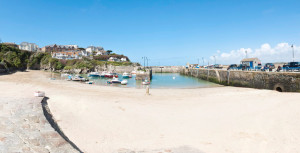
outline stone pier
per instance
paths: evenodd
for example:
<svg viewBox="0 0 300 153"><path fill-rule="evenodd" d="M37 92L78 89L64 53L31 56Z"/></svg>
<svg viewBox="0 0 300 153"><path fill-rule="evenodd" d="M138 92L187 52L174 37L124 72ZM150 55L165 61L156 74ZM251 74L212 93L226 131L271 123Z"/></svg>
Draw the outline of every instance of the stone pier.
<svg viewBox="0 0 300 153"><path fill-rule="evenodd" d="M146 71L137 71L136 74L136 80L145 80L147 78L149 80L153 79L152 78L152 70L150 69L146 69Z"/></svg>
<svg viewBox="0 0 300 153"><path fill-rule="evenodd" d="M234 86L241 87L245 87L263 89L267 89L288 92L300 92L300 72L272 72L252 71L248 71L230 70L232 71L213 69L182 69L181 74L187 75L195 77L212 82L224 85Z"/></svg>

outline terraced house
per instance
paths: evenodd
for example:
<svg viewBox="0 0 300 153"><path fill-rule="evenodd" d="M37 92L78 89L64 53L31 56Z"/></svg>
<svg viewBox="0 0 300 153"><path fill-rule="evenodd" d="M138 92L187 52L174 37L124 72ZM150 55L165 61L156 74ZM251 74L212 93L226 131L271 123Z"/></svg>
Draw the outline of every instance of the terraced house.
<svg viewBox="0 0 300 153"><path fill-rule="evenodd" d="M82 58L82 54L81 51L65 51L63 52L52 52L52 54L51 54L53 58L62 59L68 59L66 60L73 59L80 59Z"/></svg>
<svg viewBox="0 0 300 153"><path fill-rule="evenodd" d="M42 48L42 51L45 52L58 52L73 51L78 51L78 45L59 45L55 44L53 45L49 45Z"/></svg>

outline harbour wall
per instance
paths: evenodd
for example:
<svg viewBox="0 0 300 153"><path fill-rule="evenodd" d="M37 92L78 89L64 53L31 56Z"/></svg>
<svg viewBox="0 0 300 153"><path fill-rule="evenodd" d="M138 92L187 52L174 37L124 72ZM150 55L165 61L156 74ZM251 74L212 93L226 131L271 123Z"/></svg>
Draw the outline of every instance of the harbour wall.
<svg viewBox="0 0 300 153"><path fill-rule="evenodd" d="M151 68L153 73L180 73L182 69L186 68L183 66L152 66Z"/></svg>
<svg viewBox="0 0 300 153"><path fill-rule="evenodd" d="M146 80L144 79L152 80L152 70L150 69L146 69L146 72L142 71L137 71L135 79L138 80Z"/></svg>
<svg viewBox="0 0 300 153"><path fill-rule="evenodd" d="M280 91L287 92L300 92L300 73L286 72L272 72L250 71L229 71L225 70L207 69L182 69L180 73L186 75L195 77L212 82L224 85L234 86L241 87L247 87L261 89L267 89Z"/></svg>

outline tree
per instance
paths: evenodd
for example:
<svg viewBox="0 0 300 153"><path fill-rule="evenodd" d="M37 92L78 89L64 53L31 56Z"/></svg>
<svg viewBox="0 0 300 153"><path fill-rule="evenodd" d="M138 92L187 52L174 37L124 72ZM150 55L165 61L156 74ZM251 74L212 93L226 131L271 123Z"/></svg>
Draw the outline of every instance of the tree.
<svg viewBox="0 0 300 153"><path fill-rule="evenodd" d="M113 52L112 50L111 50L107 50L107 54L110 55L112 51Z"/></svg>

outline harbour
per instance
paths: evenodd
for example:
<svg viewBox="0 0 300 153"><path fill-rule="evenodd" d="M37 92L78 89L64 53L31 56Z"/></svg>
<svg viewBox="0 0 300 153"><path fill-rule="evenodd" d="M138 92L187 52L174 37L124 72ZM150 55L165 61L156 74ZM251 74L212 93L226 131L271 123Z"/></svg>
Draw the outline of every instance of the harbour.
<svg viewBox="0 0 300 153"><path fill-rule="evenodd" d="M108 83L108 81L112 80L112 78L95 76L93 77L89 77L88 74L80 74L82 77L87 79L92 82L93 85L110 86L125 88L136 88L138 89L145 88L148 86L151 88L156 89L154 88L169 89L174 88L181 89L196 88L213 87L220 86L216 84L205 80L204 80L190 76L181 75L180 73L154 73L152 74L152 78L149 85L143 85L143 80L136 80L136 75L132 75L132 77L131 78L123 77L122 73L118 75L118 80L123 81L121 80L126 80L129 82L125 85L122 85L120 81L120 83ZM62 76L58 73L54 75L56 79L59 79L66 80L67 78L66 76Z"/></svg>

